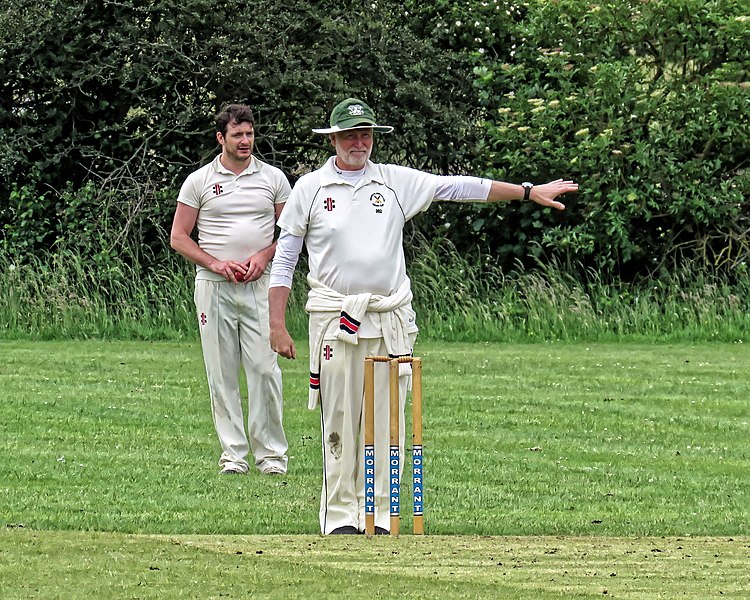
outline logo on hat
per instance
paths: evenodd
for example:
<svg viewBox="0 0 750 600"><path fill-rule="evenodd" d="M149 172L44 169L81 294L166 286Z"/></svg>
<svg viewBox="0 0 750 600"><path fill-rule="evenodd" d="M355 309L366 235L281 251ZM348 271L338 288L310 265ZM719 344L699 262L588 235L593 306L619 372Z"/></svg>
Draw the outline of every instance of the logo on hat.
<svg viewBox="0 0 750 600"><path fill-rule="evenodd" d="M366 113L362 105L359 104L349 105L348 110L350 116L362 116Z"/></svg>

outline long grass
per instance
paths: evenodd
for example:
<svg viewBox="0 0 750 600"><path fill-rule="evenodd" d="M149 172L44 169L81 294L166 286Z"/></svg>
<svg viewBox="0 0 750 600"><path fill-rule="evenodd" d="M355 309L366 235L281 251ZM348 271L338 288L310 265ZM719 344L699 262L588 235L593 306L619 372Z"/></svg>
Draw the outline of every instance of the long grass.
<svg viewBox="0 0 750 600"><path fill-rule="evenodd" d="M637 284L606 280L597 272L590 270L575 270L556 263L539 263L536 268L528 270L521 267L510 273L505 273L493 264L490 257L477 254L470 257L461 256L445 239L429 244L423 240L418 243L410 268L418 316L427 337L455 341L611 341L625 339L636 341L666 341L711 340L731 342L744 340L750 325L750 315L744 308L750 300L750 283L746 278L732 283L722 274L696 271L687 265L659 279Z"/></svg>
<svg viewBox="0 0 750 600"><path fill-rule="evenodd" d="M65 250L49 254L45 259L28 255L21 261L9 256L2 256L0 303L0 335L7 337L27 337L32 339L99 338L121 338L125 339L181 337L190 333L194 311L188 291L190 284L190 273L187 265L178 261L149 272L130 266L126 260L116 260L99 266L75 253Z"/></svg>
<svg viewBox="0 0 750 600"><path fill-rule="evenodd" d="M25 256L22 260L0 252L0 338L15 339L142 339L147 340L196 339L197 324L193 299L195 267L177 255L148 268L133 265L126 259L112 259L99 266L100 260L94 261L69 250L61 250L49 254L44 260L35 256ZM298 295L292 298L290 324L294 331L305 331L304 316L299 307Z"/></svg>
<svg viewBox="0 0 750 600"><path fill-rule="evenodd" d="M686 266L665 277L637 285L605 280L594 271L574 271L557 264L539 264L536 268L505 273L483 255L461 256L444 239L431 243L420 239L410 251L409 271L413 284L418 320L423 338L450 341L609 341L627 339L638 341L743 341L750 329L750 279L740 278L731 283L722 274L698 272ZM171 340L196 338L197 330L192 299L194 267L177 255L149 267L133 267L126 259L109 259L100 266L72 251L52 252L45 260L35 257L20 259L0 252L0 339L57 339L80 338ZM289 330L298 337L306 335L304 257L295 279L288 317Z"/></svg>

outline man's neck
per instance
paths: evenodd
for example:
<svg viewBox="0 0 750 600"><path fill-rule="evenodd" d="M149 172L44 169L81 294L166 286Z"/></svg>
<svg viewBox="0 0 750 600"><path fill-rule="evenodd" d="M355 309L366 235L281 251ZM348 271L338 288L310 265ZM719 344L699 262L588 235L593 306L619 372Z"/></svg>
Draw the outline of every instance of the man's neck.
<svg viewBox="0 0 750 600"><path fill-rule="evenodd" d="M237 161L233 160L225 154L220 155L220 161L223 167L230 171L236 175L238 175L247 169L250 164L252 160L252 155L247 160L243 161Z"/></svg>
<svg viewBox="0 0 750 600"><path fill-rule="evenodd" d="M344 170L340 169L334 161L334 169L339 176L339 177L353 185L357 183L364 175L366 167L362 167L361 169L353 170Z"/></svg>

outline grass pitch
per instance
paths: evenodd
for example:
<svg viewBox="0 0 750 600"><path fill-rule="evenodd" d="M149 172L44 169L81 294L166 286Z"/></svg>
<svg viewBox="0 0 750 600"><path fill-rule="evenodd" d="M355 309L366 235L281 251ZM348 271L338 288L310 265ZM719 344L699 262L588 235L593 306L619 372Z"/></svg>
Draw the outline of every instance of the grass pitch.
<svg viewBox="0 0 750 600"><path fill-rule="evenodd" d="M161 536L84 532L31 532L15 530L0 533L0 570L4 599L49 598L280 598L507 598L516 599L589 598L747 598L750 587L748 580L749 538L665 538L402 536L398 539L302 535L238 536Z"/></svg>
<svg viewBox="0 0 750 600"><path fill-rule="evenodd" d="M321 597L339 589L349 597L588 598L750 597L750 443L750 351L740 344L417 344L425 364L424 401L426 537L410 537L409 503L404 501L401 539L323 538L316 533L321 470L318 415L306 409L306 358L284 363L286 403L285 424L290 444L290 473L285 477L218 477L218 446L212 426L199 344L184 342L77 342L0 342L0 595L4 598L118 598Z"/></svg>

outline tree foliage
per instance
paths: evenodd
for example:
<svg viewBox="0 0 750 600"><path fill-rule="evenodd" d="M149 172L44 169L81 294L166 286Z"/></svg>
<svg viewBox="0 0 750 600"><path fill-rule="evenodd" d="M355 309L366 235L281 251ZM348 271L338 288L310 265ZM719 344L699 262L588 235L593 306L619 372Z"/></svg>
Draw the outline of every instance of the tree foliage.
<svg viewBox="0 0 750 600"><path fill-rule="evenodd" d="M748 212L750 141L750 21L746 3L735 1L678 0L584 3L573 0L534 2L516 29L513 57L478 61L476 86L487 113L484 152L489 175L512 179L527 176L538 182L558 176L579 180L582 189L562 218L552 221L531 205L516 214L500 213L501 227L484 225L478 229L510 255L521 251L512 243L519 228L526 237L603 269L637 271L645 264L647 272L670 267L686 258L711 267L740 267L750 258L750 216Z"/></svg>
<svg viewBox="0 0 750 600"><path fill-rule="evenodd" d="M347 95L356 95L373 104L382 119L396 127L397 133L379 148L379 159L390 159L421 168L443 171L470 161L473 105L468 56L436 47L429 38L416 35L392 4L375 2L353 6L329 1L287 3L279 0L207 2L203 0L54 0L41 4L28 0L12 0L6 13L0 16L0 193L4 200L1 218L6 246L20 251L44 251L54 244L91 243L106 255L124 250L155 255L164 250L162 231L167 227L181 179L217 151L211 117L226 102L247 102L256 112L258 135L257 154L284 169L290 178L318 165L329 152L328 140L309 131L326 122L332 105ZM461 140L443 133L435 140L433 132L460 132Z"/></svg>
<svg viewBox="0 0 750 600"><path fill-rule="evenodd" d="M578 180L582 190L556 215L530 204L518 207L437 206L414 223L423 234L448 237L461 253L477 247L508 268L532 256L556 256L617 273L653 272L686 258L724 269L743 265L750 253L748 212L750 133L750 43L746 2L739 0L623 0L619 2L447 0L361 3L207 0L7 0L0 21L0 243L10 255L42 254L54 248L80 249L98 269L123 256L134 266L148 267L169 251L165 238L182 178L217 152L212 129L212 115L226 102L247 102L258 118L257 154L294 178L319 164L330 152L328 140L309 131L326 122L331 106L345 95L361 95L396 132L378 139L375 158L442 173L471 173L515 182L563 177Z"/></svg>

